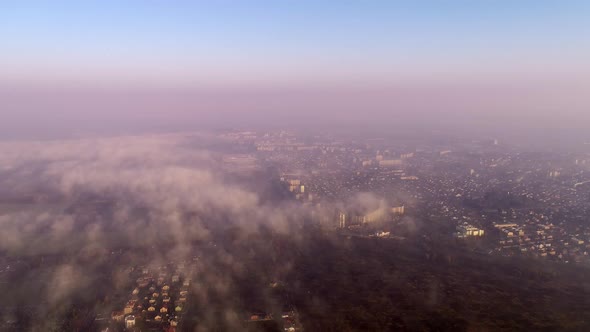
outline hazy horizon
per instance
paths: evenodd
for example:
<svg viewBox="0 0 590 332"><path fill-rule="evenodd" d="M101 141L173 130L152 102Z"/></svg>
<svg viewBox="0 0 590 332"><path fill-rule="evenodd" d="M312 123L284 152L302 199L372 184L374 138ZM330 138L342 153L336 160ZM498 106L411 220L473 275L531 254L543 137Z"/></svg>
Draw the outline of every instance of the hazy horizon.
<svg viewBox="0 0 590 332"><path fill-rule="evenodd" d="M470 2L466 1L371 2L335 1L236 4L179 2L169 5L159 2L102 2L98 4L59 1L4 4L0 16L0 39L4 40L0 60L0 92L3 119L0 130L5 137L68 136L83 133L173 131L190 129L236 127L253 125L296 127L403 128L482 131L492 134L551 131L562 134L590 129L590 83L588 3L581 1Z"/></svg>

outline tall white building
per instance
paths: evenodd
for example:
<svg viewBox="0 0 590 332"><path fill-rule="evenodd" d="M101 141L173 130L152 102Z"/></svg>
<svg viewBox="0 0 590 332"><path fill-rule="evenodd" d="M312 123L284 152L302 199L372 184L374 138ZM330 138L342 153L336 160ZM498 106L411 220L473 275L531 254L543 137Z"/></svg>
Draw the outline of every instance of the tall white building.
<svg viewBox="0 0 590 332"><path fill-rule="evenodd" d="M342 212L340 212L339 215L339 228L345 228L346 226L346 213Z"/></svg>
<svg viewBox="0 0 590 332"><path fill-rule="evenodd" d="M125 327L128 329L133 328L135 325L135 320L136 320L134 315L130 315L125 318Z"/></svg>

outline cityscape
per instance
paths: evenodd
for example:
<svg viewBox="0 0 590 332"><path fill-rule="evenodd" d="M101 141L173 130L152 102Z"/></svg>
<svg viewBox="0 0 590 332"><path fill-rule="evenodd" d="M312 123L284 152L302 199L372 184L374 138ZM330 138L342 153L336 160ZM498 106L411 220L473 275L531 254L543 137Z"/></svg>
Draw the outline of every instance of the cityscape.
<svg viewBox="0 0 590 332"><path fill-rule="evenodd" d="M355 210L354 206L343 207L330 218L320 218L315 220L324 227L348 234L383 237L390 237L404 224L404 215L414 219L431 220L450 237L465 240L472 248L489 254L534 256L569 263L588 263L588 243L590 232L585 226L588 213L590 155L586 152L550 154L532 151L520 151L517 147L501 144L498 139L492 139L435 145L390 144L383 138L349 141L317 136L310 140L284 131L258 134L246 131L221 135L243 148L244 152L224 158L224 164L230 170L246 172L255 167L276 167L280 172L281 180L297 200L303 205L311 208L324 202L343 201L365 192L373 193L378 203L367 210Z"/></svg>
<svg viewBox="0 0 590 332"><path fill-rule="evenodd" d="M244 196L237 207L210 202L202 208L239 209L227 213L198 211L180 201L183 195L210 189L195 186L188 192L164 192L151 198L140 197L152 186L138 182L101 184L99 190L82 189L99 185L67 177L80 171L75 166L59 176L42 172L28 191L2 193L2 221L6 233L23 232L3 245L1 281L5 295L15 291L24 301L3 306L3 329L20 329L40 315L51 314L26 290L9 287L24 273L49 276L26 280L23 287L51 287L57 276L59 288L68 285L82 266L91 270L93 290L63 308L54 324L65 330L126 331L180 331L216 327L224 329L303 331L311 318L300 297L310 294L299 285L306 271L296 254L312 241L330 241L393 246L394 250L417 250L417 243L438 246L452 262L455 249L476 260L491 259L510 264L516 259L522 264L545 265L554 279L554 269L564 268L582 271L589 268L590 229L586 225L590 207L590 153L583 144L568 152L540 152L494 138L438 141L300 133L293 131L228 130L205 133L183 133L153 137L157 149L168 147L174 155L179 144L185 151L207 151L207 165L221 178L257 193L258 199ZM99 151L90 153L92 166L103 145L112 152L125 145L125 154L107 162L115 164L117 174L133 169L132 176L146 176L133 158L145 158L132 152L145 137L121 137L80 144L84 150L96 143ZM40 159L56 168L68 156L45 156L37 160L16 160L8 149L5 161L11 160L2 176L5 185L33 171ZM41 210L28 218L49 219L24 226L13 222L23 208ZM92 241L70 237L77 229L93 232ZM218 323L228 301L232 301L232 315L226 323ZM235 219L265 218L257 223L236 220L220 226L216 220ZM61 177L62 189L48 187L48 179ZM168 170L164 167L156 176L164 189ZM45 244L39 247L25 236L41 236ZM160 213L171 203L174 216ZM79 181L64 192L63 184L69 181ZM435 254L427 247L425 257L427 263ZM228 274L221 286L217 273ZM59 141L53 149L68 143ZM173 163L185 164L183 157ZM94 230L99 220L102 230ZM81 250L73 256L71 250ZM75 287L89 287L84 283Z"/></svg>
<svg viewBox="0 0 590 332"><path fill-rule="evenodd" d="M352 332L356 331L483 332L589 332L590 320L590 0L523 0L469 1L460 0L124 1L29 0L0 2L0 332Z"/></svg>

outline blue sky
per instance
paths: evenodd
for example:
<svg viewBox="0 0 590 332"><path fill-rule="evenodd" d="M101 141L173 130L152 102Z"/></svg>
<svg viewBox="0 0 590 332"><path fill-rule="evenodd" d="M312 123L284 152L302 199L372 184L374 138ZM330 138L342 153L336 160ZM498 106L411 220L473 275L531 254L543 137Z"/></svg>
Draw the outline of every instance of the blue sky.
<svg viewBox="0 0 590 332"><path fill-rule="evenodd" d="M157 64L165 70L167 65L175 69L175 62L182 62L184 68L194 66L220 66L211 71L223 71L224 65L237 70L251 66L261 70L265 64L295 66L299 69L330 63L330 70L335 71L375 71L398 65L411 72L411 66L431 68L464 62L486 61L488 65L506 66L517 65L530 57L553 63L555 57L563 57L565 66L573 65L570 58L579 59L589 54L590 6L586 1L213 1L207 2L191 1L8 1L0 12L0 34L4 50L0 65L27 68L76 65L91 71L94 66L101 68L112 66L115 72L127 66L141 65L138 70ZM277 75L289 75L284 73L277 69ZM343 68L335 66L341 60Z"/></svg>

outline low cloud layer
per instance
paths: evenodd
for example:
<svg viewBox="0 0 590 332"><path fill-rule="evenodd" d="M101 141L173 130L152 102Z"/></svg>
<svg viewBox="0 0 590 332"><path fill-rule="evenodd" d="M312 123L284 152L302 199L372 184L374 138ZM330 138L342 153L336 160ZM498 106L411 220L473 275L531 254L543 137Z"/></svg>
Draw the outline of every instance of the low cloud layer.
<svg viewBox="0 0 590 332"><path fill-rule="evenodd" d="M193 244L214 241L212 233L233 227L239 228L238 241L258 232L261 227L284 233L302 214L287 203L277 205L263 204L256 193L226 179L220 171L219 156L212 152L193 146L195 137L191 135L137 137L41 142L13 142L0 144L0 183L1 187L0 236L0 251L8 255L31 257L58 257L55 267L43 276L44 294L27 294L26 290L16 291L25 298L38 295L41 303L48 303L51 310L36 310L36 316L46 317L32 326L32 330L50 328L68 309L68 299L83 292L84 287L95 287L96 276L118 248L132 248L123 254L119 268L123 270L137 263L147 263L156 266L174 260L189 260L196 255ZM243 273L244 268L239 259L221 246L198 265L204 283L195 286L205 300L211 290L222 299L232 299L232 273ZM229 321L237 321L238 311L228 304ZM124 281L113 278L111 288L127 287ZM23 280L36 278L40 271L31 271Z"/></svg>
<svg viewBox="0 0 590 332"><path fill-rule="evenodd" d="M198 305L209 306L212 302L221 303L222 315L219 306L201 310L200 329L205 331L214 326L232 329L240 327L244 310L236 284L236 279L265 284L272 279L287 275L295 262L278 259L272 237L277 236L297 242L302 233L296 231L308 218L329 219L334 209L349 206L360 209L375 209L384 203L369 194L360 195L354 200L305 209L294 201L261 199L256 190L222 172L222 154L206 147L213 137L204 135L179 134L58 141L0 143L0 253L9 257L24 257L26 263L10 292L19 299L14 305L4 308L2 318L6 321L15 320L15 308L31 308L32 320L31 330L60 330L64 317L71 314L72 303L85 303L88 309L98 302L112 309L120 309L105 300L105 294L131 291L127 278L129 269L138 264L156 267L172 261L189 261L194 262L198 277L192 287ZM257 308L280 307L273 298L261 290L263 301ZM252 262L258 262L260 253L267 255L266 270L253 270ZM28 289L31 284L40 285L37 293Z"/></svg>

